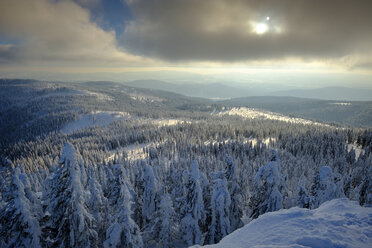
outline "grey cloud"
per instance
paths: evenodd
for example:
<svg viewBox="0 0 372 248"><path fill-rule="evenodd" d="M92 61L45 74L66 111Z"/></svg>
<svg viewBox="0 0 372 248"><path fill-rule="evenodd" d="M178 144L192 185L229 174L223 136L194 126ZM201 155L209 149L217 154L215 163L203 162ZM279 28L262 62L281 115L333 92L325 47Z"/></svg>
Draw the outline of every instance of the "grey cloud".
<svg viewBox="0 0 372 248"><path fill-rule="evenodd" d="M372 57L370 57L369 60L361 61L357 61L359 62L355 63L351 66L350 65L350 69L355 70L364 70L371 71L372 69Z"/></svg>
<svg viewBox="0 0 372 248"><path fill-rule="evenodd" d="M0 44L0 64L5 63L6 63L10 60L14 60L15 58L15 46L9 44L3 45L5 44Z"/></svg>
<svg viewBox="0 0 372 248"><path fill-rule="evenodd" d="M127 27L120 42L122 46L137 54L159 58L171 61L217 61L276 60L289 57L295 57L305 59L317 59L321 58L334 59L340 58L351 54L356 55L371 54L372 34L372 1L368 0L267 0L172 0L132 0L127 2L133 10L134 19ZM270 28L278 27L282 28L282 33L268 32L263 35L258 35L251 32L250 21L261 22L266 16L270 16Z"/></svg>
<svg viewBox="0 0 372 248"><path fill-rule="evenodd" d="M0 35L13 38L21 41L16 44L9 44L0 46L0 62L4 64L13 65L25 64L36 66L49 66L53 65L72 66L115 66L120 65L147 64L149 60L138 56L132 55L122 50L118 49L114 32L105 31L90 20L90 14L88 10L71 1L25 0L13 0L11 1L0 1ZM83 1L88 3L93 1Z"/></svg>

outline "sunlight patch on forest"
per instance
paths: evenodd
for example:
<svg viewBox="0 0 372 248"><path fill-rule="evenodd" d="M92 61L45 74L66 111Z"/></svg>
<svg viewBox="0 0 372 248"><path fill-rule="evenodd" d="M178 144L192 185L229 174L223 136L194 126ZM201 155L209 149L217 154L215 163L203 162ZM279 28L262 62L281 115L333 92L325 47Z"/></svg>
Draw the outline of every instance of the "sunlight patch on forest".
<svg viewBox="0 0 372 248"><path fill-rule="evenodd" d="M252 108L240 107L236 107L224 111L218 112L213 112L212 114L220 116L228 115L233 116L238 116L249 119L266 119L275 120L292 123L308 125L315 125L328 126L329 128L329 125L324 124L317 122L300 118L293 117L287 116L281 114L268 111L265 111Z"/></svg>

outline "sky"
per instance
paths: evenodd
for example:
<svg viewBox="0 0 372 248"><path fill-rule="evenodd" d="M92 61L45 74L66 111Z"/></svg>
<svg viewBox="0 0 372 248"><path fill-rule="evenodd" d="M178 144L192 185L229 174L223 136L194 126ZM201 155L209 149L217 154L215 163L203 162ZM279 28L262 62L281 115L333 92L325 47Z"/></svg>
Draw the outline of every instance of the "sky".
<svg viewBox="0 0 372 248"><path fill-rule="evenodd" d="M0 0L0 77L26 77L40 79L97 80L111 79L118 81L147 78L171 80L200 82L217 80L226 82L236 80L248 83L253 81L285 83L300 87L342 86L372 88L372 0L191 0L11 0Z"/></svg>

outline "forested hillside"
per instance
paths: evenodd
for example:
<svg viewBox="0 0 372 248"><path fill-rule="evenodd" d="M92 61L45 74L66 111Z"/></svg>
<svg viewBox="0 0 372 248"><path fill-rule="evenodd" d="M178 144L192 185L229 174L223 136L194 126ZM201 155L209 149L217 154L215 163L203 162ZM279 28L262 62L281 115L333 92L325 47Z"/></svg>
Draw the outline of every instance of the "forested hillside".
<svg viewBox="0 0 372 248"><path fill-rule="evenodd" d="M0 195L0 247L184 247L196 244L214 244L233 231L243 226L242 219L250 221L266 213L296 206L313 210L330 199L346 197L366 207L372 207L372 133L370 129L328 125L309 121L290 121L284 118L254 118L247 116L220 114L229 109L221 103L159 91L147 90L101 82L78 84L16 80L0 80L0 130L1 138Z"/></svg>
<svg viewBox="0 0 372 248"><path fill-rule="evenodd" d="M219 102L224 105L236 107L246 107L264 109L269 111L278 112L282 114L300 117L330 123L345 125L353 127L372 127L372 101L363 101L327 100L311 99L283 96L264 96L260 97L253 97L237 98Z"/></svg>

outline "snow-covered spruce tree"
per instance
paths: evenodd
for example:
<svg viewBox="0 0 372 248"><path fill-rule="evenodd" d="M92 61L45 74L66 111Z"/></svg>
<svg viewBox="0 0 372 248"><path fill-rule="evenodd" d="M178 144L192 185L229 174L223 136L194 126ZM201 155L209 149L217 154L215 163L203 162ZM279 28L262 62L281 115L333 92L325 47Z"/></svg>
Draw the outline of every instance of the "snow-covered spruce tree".
<svg viewBox="0 0 372 248"><path fill-rule="evenodd" d="M81 183L80 167L78 163L76 151L70 143L65 143L59 164L54 173L48 180L48 187L44 198L47 205L46 209L47 213L44 221L45 225L43 229L44 233L44 246L51 247L97 247L98 236L95 230L95 218L88 212L87 203L87 195Z"/></svg>
<svg viewBox="0 0 372 248"><path fill-rule="evenodd" d="M199 171L199 178L200 186L202 190L203 196L203 201L205 212L205 221L201 229L203 233L207 233L208 229L208 226L210 222L211 216L211 210L210 212L211 206L210 208L211 200L211 186L209 181L206 175L201 171Z"/></svg>
<svg viewBox="0 0 372 248"><path fill-rule="evenodd" d="M147 224L144 236L150 237L149 242L155 241L158 245L165 248L170 247L174 247L174 241L179 238L178 236L179 232L177 216L173 208L173 204L169 195L163 187L162 193L160 197L161 200L157 207L156 211L153 215L151 221Z"/></svg>
<svg viewBox="0 0 372 248"><path fill-rule="evenodd" d="M310 208L310 198L306 190L304 183L305 178L302 176L298 184L298 190L297 201L297 205L302 208Z"/></svg>
<svg viewBox="0 0 372 248"><path fill-rule="evenodd" d="M174 247L174 241L179 238L178 237L179 233L179 228L178 219L176 214L173 208L173 205L170 196L166 193L162 196L161 201L159 206L160 216L160 227L161 227L158 235L159 239L159 244L163 247L165 248L170 247Z"/></svg>
<svg viewBox="0 0 372 248"><path fill-rule="evenodd" d="M107 198L103 194L102 188L93 173L94 167L92 166L89 177L88 181L89 191L90 192L88 204L90 213L92 214L96 221L96 231L98 234L99 244L103 244L105 237L105 232L108 226L108 220L107 222L108 214L108 208L107 210L108 203Z"/></svg>
<svg viewBox="0 0 372 248"><path fill-rule="evenodd" d="M361 195L361 190L362 186L365 181L365 179L369 180L369 176L368 171L365 167L365 161L361 158L364 156L360 156L359 159L354 162L351 167L347 177L344 183L344 192L346 196L350 199L355 201L359 201L360 204L363 205L360 197Z"/></svg>
<svg viewBox="0 0 372 248"><path fill-rule="evenodd" d="M103 191L103 193L104 193L107 186L107 177L103 166L100 165L96 167L98 176L98 181L100 184Z"/></svg>
<svg viewBox="0 0 372 248"><path fill-rule="evenodd" d="M246 157L242 160L244 161L243 166L243 167L240 171L240 177L239 175L240 181L240 187L242 194L242 201L243 215L249 215L251 214L246 212L249 211L249 201L251 193L251 190L253 182L252 176L253 174L253 162L247 159L249 158Z"/></svg>
<svg viewBox="0 0 372 248"><path fill-rule="evenodd" d="M171 176L172 176L172 180L173 182L171 195L174 203L174 207L175 211L179 216L183 216L184 212L186 195L185 188L185 184L183 180L182 173L182 171L178 170L179 171L173 170Z"/></svg>
<svg viewBox="0 0 372 248"><path fill-rule="evenodd" d="M16 168L11 176L11 181L8 187L8 191L6 195L6 203L1 210L0 215L1 228L0 231L0 243L1 247L20 247L29 248L27 247L37 248L41 246L40 243L41 231L38 219L38 213L37 209L34 209L35 204L28 199L25 192L29 190L29 184L24 184L20 178L24 176L23 181L27 180L27 176L21 174L19 168Z"/></svg>
<svg viewBox="0 0 372 248"><path fill-rule="evenodd" d="M277 156L276 151L272 151L272 154L270 163L264 166L260 167L258 171L255 176L254 191L251 199L249 204L252 212L251 214L251 218L256 218L260 215L269 212L280 210L283 206L283 197L282 193L285 189L283 179L281 174L280 169L279 161Z"/></svg>
<svg viewBox="0 0 372 248"><path fill-rule="evenodd" d="M105 248L113 247L117 248L122 247L131 247L135 248L139 247L143 247L143 243L139 227L132 218L132 213L131 206L133 202L133 198L128 187L128 185L125 181L124 169L120 165L119 171L116 175L116 180L112 182L111 188L115 190L113 192L110 196L110 203L116 205L112 209L114 210L110 225L106 232L106 239L104 243Z"/></svg>
<svg viewBox="0 0 372 248"><path fill-rule="evenodd" d="M142 230L143 226L142 209L143 204L144 184L143 175L144 173L142 167L137 164L136 165L133 169L135 175L133 188L136 193L134 199L133 198L134 203L133 210L133 218L141 230Z"/></svg>
<svg viewBox="0 0 372 248"><path fill-rule="evenodd" d="M143 224L144 228L149 223L156 209L157 200L158 188L158 183L154 175L153 169L143 161L141 165L143 169L144 174L143 177L143 185L144 189L143 198L142 212Z"/></svg>
<svg viewBox="0 0 372 248"><path fill-rule="evenodd" d="M80 180L82 185L84 189L87 188L88 183L87 170L87 166L85 161L84 161L78 165L80 165Z"/></svg>
<svg viewBox="0 0 372 248"><path fill-rule="evenodd" d="M318 172L315 177L314 181L311 187L310 198L311 196L310 203L310 208L314 209L315 208L319 207L319 205L326 201L336 198L344 197L342 182L339 182L339 177L333 173L331 168L327 166L321 166Z"/></svg>
<svg viewBox="0 0 372 248"><path fill-rule="evenodd" d="M181 230L184 240L189 246L195 244L201 244L203 236L202 233L201 228L205 221L205 210L204 208L202 191L200 186L199 177L199 169L196 160L192 161L188 180L186 188L187 192L186 197L185 214L181 221Z"/></svg>
<svg viewBox="0 0 372 248"><path fill-rule="evenodd" d="M213 176L214 177L213 184L213 189L211 199L211 223L209 227L207 238L207 243L212 244L217 243L224 237L229 234L231 230L229 217L231 202L230 195L227 188L227 183L226 179L223 174L223 172L218 173L214 173Z"/></svg>
<svg viewBox="0 0 372 248"><path fill-rule="evenodd" d="M362 181L360 185L359 196L359 202L362 206L371 207L372 207L372 180L371 176L372 170L372 154L368 155L370 156L365 155L364 157L366 157L364 162L364 166L362 168L363 174L362 178L363 177Z"/></svg>
<svg viewBox="0 0 372 248"><path fill-rule="evenodd" d="M225 177L226 177L228 184L228 189L231 199L231 204L229 214L231 229L233 231L243 226L241 219L243 215L243 207L241 190L238 179L236 169L236 165L234 162L232 157L228 156L226 159Z"/></svg>
<svg viewBox="0 0 372 248"><path fill-rule="evenodd" d="M114 186L117 179L116 175L115 177L114 175L111 166L103 166L104 168L104 172L106 179L106 187L103 188L103 192L105 197L108 199L109 203L109 211L111 214L113 210L111 208L113 205L111 201L112 197L115 201L116 200L116 196L114 192L115 190Z"/></svg>
<svg viewBox="0 0 372 248"><path fill-rule="evenodd" d="M0 190L0 209L2 209L5 204L5 200L3 198L3 194ZM1 228L1 223L0 225L0 230ZM2 186L3 185L0 186L1 188Z"/></svg>

